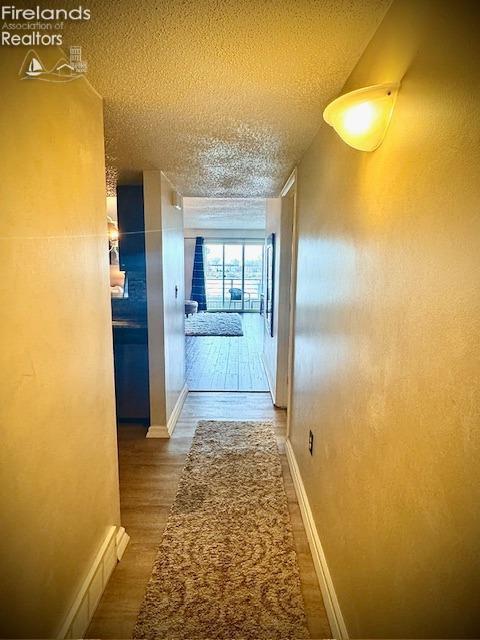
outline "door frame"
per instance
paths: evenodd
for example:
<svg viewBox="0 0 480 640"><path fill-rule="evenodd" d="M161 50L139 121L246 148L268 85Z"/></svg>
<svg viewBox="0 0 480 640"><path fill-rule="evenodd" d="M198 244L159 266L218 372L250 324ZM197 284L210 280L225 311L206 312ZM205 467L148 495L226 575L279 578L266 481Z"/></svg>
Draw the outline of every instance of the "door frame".
<svg viewBox="0 0 480 640"><path fill-rule="evenodd" d="M286 438L288 439L290 435L292 405L293 391L293 378L295 346L295 322L296 302L297 264L298 238L297 225L297 167L295 167L286 182L280 193L280 197L293 197L292 227L291 246L291 261L290 284L289 307L289 326L288 349L287 380L287 413Z"/></svg>

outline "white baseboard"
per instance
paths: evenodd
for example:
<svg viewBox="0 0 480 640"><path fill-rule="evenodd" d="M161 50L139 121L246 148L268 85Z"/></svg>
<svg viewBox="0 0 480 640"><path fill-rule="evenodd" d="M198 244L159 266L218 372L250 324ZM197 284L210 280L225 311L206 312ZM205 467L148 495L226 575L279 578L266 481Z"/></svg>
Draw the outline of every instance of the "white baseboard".
<svg viewBox="0 0 480 640"><path fill-rule="evenodd" d="M148 430L146 436L148 438L169 438L172 434L174 430L180 414L188 392L187 384L185 384L181 391L166 425L151 425Z"/></svg>
<svg viewBox="0 0 480 640"><path fill-rule="evenodd" d="M150 425L146 434L146 438L169 438L170 436L166 425Z"/></svg>
<svg viewBox="0 0 480 640"><path fill-rule="evenodd" d="M274 388L271 381L270 376L270 374L264 358L264 353L262 352L261 356L261 360L265 373L266 378L273 404L275 404L275 399Z"/></svg>
<svg viewBox="0 0 480 640"><path fill-rule="evenodd" d="M263 352L261 355L261 361L264 369L267 382L269 388L269 392L271 396L272 402L275 406L286 410L287 406L283 404L278 404L276 400L275 387L272 383L269 370L267 366L265 360Z"/></svg>
<svg viewBox="0 0 480 640"><path fill-rule="evenodd" d="M126 532L124 527L119 527L116 534L116 545L117 561L121 561L127 546L130 538Z"/></svg>
<svg viewBox="0 0 480 640"><path fill-rule="evenodd" d="M89 570L57 636L58 640L78 638L83 638L110 577L117 563L121 558L130 539L123 527L111 526Z"/></svg>
<svg viewBox="0 0 480 640"><path fill-rule="evenodd" d="M262 351L261 356L261 360L264 370L272 401L272 402L275 406L275 395L274 386L270 378L270 373L265 361L264 353Z"/></svg>
<svg viewBox="0 0 480 640"><path fill-rule="evenodd" d="M304 486L290 440L288 438L285 443L285 450L296 493L312 556L323 598L333 637L337 640L348 640L349 638L345 622L341 611L320 539L318 534Z"/></svg>
<svg viewBox="0 0 480 640"><path fill-rule="evenodd" d="M167 423L167 429L170 436L172 435L174 430L183 407L183 405L188 394L188 389L185 383L176 402L169 419Z"/></svg>

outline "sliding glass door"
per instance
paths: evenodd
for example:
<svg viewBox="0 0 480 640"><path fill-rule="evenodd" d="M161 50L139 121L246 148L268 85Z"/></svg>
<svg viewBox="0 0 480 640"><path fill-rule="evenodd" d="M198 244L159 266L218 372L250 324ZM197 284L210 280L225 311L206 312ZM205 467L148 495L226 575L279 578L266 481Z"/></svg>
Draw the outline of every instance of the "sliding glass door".
<svg viewBox="0 0 480 640"><path fill-rule="evenodd" d="M260 312L262 297L262 280L264 245L263 240L228 240L212 240L206 239L204 245L205 249L205 271L207 306L208 310Z"/></svg>

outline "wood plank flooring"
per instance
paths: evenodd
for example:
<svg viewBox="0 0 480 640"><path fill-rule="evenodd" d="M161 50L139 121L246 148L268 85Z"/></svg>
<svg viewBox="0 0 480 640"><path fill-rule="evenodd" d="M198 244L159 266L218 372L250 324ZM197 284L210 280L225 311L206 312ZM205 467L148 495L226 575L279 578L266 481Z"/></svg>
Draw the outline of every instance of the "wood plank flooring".
<svg viewBox="0 0 480 640"><path fill-rule="evenodd" d="M268 394L254 393L189 393L171 440L145 439L146 428L136 425L121 425L118 431L122 522L131 538L122 561L116 567L97 609L87 633L86 638L117 639L130 638L172 502L176 494L177 486L198 419L272 419L275 425L281 457L285 484L300 570L302 589L311 637L317 639L331 638L331 634L326 615L284 450L286 412L273 407Z"/></svg>
<svg viewBox="0 0 480 640"><path fill-rule="evenodd" d="M188 388L194 391L268 391L268 385L261 358L263 347L263 318L258 314L245 313L241 315L244 333L243 337L197 336L186 336L186 377Z"/></svg>

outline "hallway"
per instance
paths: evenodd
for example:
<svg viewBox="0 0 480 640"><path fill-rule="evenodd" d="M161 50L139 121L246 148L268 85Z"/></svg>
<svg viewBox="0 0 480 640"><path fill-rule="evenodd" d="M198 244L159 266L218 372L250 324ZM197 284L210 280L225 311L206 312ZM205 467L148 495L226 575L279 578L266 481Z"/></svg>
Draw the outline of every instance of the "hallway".
<svg viewBox="0 0 480 640"><path fill-rule="evenodd" d="M145 428L137 425L121 425L118 430L122 520L131 538L122 562L118 564L110 580L86 634L86 638L130 638L171 506L177 490L177 486L198 420L205 419L269 419L274 422L281 454L283 475L300 571L301 584L309 630L312 638L327 638L331 636L326 615L284 450L286 411L273 408L269 394L189 393L171 440L145 438Z"/></svg>
<svg viewBox="0 0 480 640"><path fill-rule="evenodd" d="M480 301L480 3L475 0L305 0L298 2L239 0L116 0L89 0L88 6L40 0L36 3L3 3L0 59L2 163L0 238L2 275L0 417L1 554L0 638L110 638L216 640L387 639L480 639Z"/></svg>

